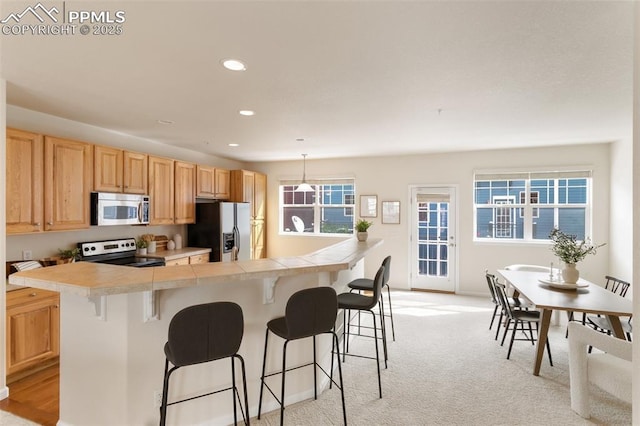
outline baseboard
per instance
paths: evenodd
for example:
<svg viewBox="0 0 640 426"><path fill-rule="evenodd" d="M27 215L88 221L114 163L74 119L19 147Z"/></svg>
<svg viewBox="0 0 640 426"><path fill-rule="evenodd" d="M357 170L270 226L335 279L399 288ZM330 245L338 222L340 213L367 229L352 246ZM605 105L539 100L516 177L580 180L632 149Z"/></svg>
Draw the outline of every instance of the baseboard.
<svg viewBox="0 0 640 426"><path fill-rule="evenodd" d="M3 400L9 397L9 388L6 386L1 389L0 390L0 400Z"/></svg>

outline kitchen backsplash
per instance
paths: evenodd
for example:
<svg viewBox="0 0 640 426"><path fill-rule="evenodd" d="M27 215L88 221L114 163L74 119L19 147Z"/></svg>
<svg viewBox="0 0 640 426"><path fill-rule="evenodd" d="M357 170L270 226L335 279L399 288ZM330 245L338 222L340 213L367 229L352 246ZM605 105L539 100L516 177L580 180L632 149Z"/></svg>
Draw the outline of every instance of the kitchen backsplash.
<svg viewBox="0 0 640 426"><path fill-rule="evenodd" d="M178 233L182 235L186 246L186 225L167 225L163 226L119 226L101 227L93 226L88 229L63 232L44 232L36 234L20 235L6 235L6 257L7 261L23 259L23 251L31 251L32 259L36 260L58 254L58 249L66 249L75 247L78 242L105 240L121 238L134 238L144 234L151 234L172 236Z"/></svg>

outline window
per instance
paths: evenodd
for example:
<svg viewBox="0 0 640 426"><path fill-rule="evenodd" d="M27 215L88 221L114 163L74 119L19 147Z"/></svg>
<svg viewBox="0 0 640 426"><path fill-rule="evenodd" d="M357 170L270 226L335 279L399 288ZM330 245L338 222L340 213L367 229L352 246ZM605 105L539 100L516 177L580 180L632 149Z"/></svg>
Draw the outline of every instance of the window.
<svg viewBox="0 0 640 426"><path fill-rule="evenodd" d="M498 241L513 240L524 241L547 240L551 230L555 227L582 240L590 233L590 195L591 171L547 172L505 173L476 173L474 177L474 225L476 241Z"/></svg>
<svg viewBox="0 0 640 426"><path fill-rule="evenodd" d="M313 191L307 192L296 192L297 184L280 184L280 232L285 233L343 234L353 234L354 220L355 197L353 180L329 180L325 181L317 180L311 183Z"/></svg>

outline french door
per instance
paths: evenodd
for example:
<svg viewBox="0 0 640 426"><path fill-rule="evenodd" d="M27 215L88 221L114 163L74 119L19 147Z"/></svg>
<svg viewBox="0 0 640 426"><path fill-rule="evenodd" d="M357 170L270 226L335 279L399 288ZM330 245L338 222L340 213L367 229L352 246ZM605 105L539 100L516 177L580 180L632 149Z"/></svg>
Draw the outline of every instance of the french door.
<svg viewBox="0 0 640 426"><path fill-rule="evenodd" d="M411 288L450 292L455 292L456 286L456 202L455 187L433 187L417 186L411 188L411 259L410 282Z"/></svg>

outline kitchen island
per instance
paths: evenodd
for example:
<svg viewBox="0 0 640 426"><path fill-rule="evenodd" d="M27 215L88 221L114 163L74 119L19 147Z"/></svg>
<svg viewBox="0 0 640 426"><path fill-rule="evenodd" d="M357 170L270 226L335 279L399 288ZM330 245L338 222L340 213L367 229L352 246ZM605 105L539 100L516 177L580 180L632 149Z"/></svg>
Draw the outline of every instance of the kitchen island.
<svg viewBox="0 0 640 426"><path fill-rule="evenodd" d="M257 413L261 360L266 322L283 314L287 300L295 291L312 286L333 286L337 292L344 291L348 281L364 276L364 257L383 242L377 238L363 243L351 238L304 256L244 261L147 268L135 268L83 262L21 272L10 275L10 283L60 292L61 301L60 384L60 425L150 425L159 423L159 410L155 403L155 394L161 391L164 362L163 346L166 341L168 325L173 315L186 306L215 301L234 301L244 309L245 331L240 353L246 360L250 410L253 416ZM169 407L168 424L230 424L232 420L231 396L226 393ZM198 394L201 390L227 386L231 382L228 362L220 361L178 370L174 376L170 400ZM312 373L304 369L287 376L287 405L313 396ZM302 341L290 344L288 365L297 365L308 360L311 344ZM330 339L320 339L317 351L328 369L330 359ZM269 351L268 371L275 371L281 363L280 351ZM275 409L277 405L273 399L265 398L263 410Z"/></svg>

